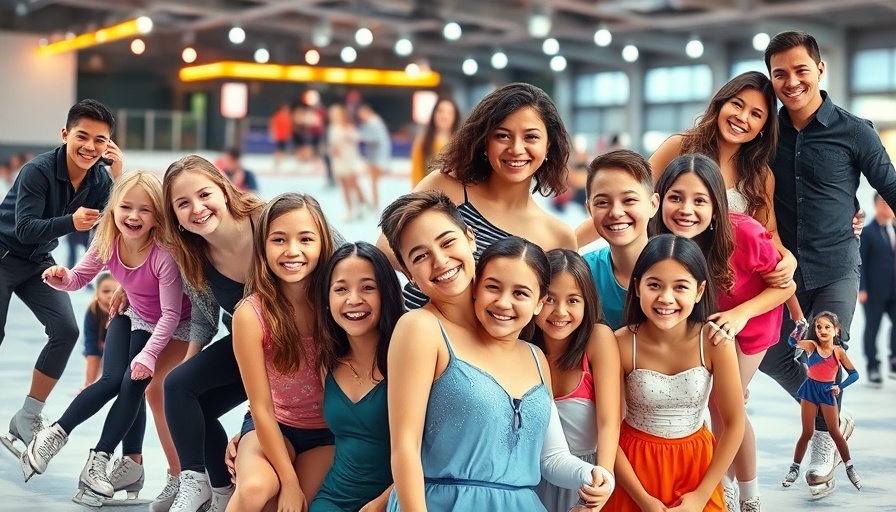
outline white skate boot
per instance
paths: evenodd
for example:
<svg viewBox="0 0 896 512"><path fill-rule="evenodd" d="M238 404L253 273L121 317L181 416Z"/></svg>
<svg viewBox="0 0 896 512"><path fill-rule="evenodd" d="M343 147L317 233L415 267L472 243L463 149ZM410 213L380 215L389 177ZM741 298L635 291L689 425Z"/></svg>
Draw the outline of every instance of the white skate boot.
<svg viewBox="0 0 896 512"><path fill-rule="evenodd" d="M179 490L171 507L169 512L208 512L211 506L212 494L211 488L206 474L193 471L181 471L179 478Z"/></svg>
<svg viewBox="0 0 896 512"><path fill-rule="evenodd" d="M228 504L236 488L232 485L229 486L221 489L215 488L212 489L212 498L211 505L208 512L225 512Z"/></svg>
<svg viewBox="0 0 896 512"><path fill-rule="evenodd" d="M129 457L124 456L114 461L112 470L109 474L109 479L113 487L113 492L126 491L127 495L126 499L119 499L111 498L104 501L104 506L120 506L141 505L150 503L149 500L139 498L139 492L144 488L144 479L145 475L143 466L137 463Z"/></svg>
<svg viewBox="0 0 896 512"><path fill-rule="evenodd" d="M0 442L12 453L20 459L24 449L32 440L35 434L44 429L46 419L42 414L30 415L23 409L20 409L10 420L8 433L0 438ZM17 442L22 444L23 448L16 446Z"/></svg>
<svg viewBox="0 0 896 512"><path fill-rule="evenodd" d="M49 463L59 452L66 443L68 439L68 435L58 424L54 424L37 432L22 454L21 463L26 482L35 474L43 474L46 470Z"/></svg>
<svg viewBox="0 0 896 512"><path fill-rule="evenodd" d="M782 487L788 488L795 482L799 475L800 469L800 465L794 462L790 467L787 474L782 482Z"/></svg>
<svg viewBox="0 0 896 512"><path fill-rule="evenodd" d="M113 497L114 489L107 475L107 469L109 461L109 454L90 450L90 455L81 473L79 481L79 492L71 499L76 503L91 509L102 507L106 499Z"/></svg>
<svg viewBox="0 0 896 512"><path fill-rule="evenodd" d="M166 480L166 485L160 493L151 504L149 508L150 512L168 512L171 508L179 489L179 477L168 474Z"/></svg>
<svg viewBox="0 0 896 512"><path fill-rule="evenodd" d="M834 469L843 462L834 442L828 432L816 431L813 435L811 442L811 456L809 465L806 471L806 480L811 493L811 499L820 499L835 491ZM843 409L840 415L839 428L844 438L848 440L854 432L855 422L850 413Z"/></svg>
<svg viewBox="0 0 896 512"><path fill-rule="evenodd" d="M860 478L856 472L852 464L846 467L846 472L849 479L852 483L858 490L862 490L862 486Z"/></svg>

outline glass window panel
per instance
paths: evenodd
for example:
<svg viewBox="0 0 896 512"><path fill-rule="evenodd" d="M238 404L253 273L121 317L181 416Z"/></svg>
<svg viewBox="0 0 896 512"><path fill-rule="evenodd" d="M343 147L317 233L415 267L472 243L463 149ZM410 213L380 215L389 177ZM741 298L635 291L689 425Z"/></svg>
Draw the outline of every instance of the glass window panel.
<svg viewBox="0 0 896 512"><path fill-rule="evenodd" d="M875 49L871 50L861 50L854 53L852 62L853 66L851 76L853 89L857 91L875 91L891 89L894 83L891 68L893 60L891 49Z"/></svg>

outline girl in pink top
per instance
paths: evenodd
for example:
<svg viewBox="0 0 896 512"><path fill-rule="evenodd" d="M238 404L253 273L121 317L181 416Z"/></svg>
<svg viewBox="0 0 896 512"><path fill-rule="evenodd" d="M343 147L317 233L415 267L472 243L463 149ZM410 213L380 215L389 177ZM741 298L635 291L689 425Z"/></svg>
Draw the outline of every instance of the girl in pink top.
<svg viewBox="0 0 896 512"><path fill-rule="evenodd" d="M550 265L551 279L544 305L535 319L537 328L532 341L545 353L550 369L554 399L571 453L589 463L603 467L613 474L619 440L621 417L621 365L618 345L613 332L603 318L600 302L588 265L578 253L565 249L554 249L546 252ZM577 490L564 489L542 479L535 490L548 512L567 512L578 503Z"/></svg>
<svg viewBox="0 0 896 512"><path fill-rule="evenodd" d="M233 347L251 409L246 416L236 458L236 489L228 507L243 512L261 511L270 500L276 500L277 510L304 510L315 495L332 463L334 452L334 439L323 418L323 384L319 370L321 346L313 334L318 305L314 302L314 292L333 250L333 238L326 220L316 200L305 194L285 193L271 200L262 211L254 237L252 262L246 289L247 296L236 308L233 318Z"/></svg>
<svg viewBox="0 0 896 512"><path fill-rule="evenodd" d="M752 217L728 210L725 188L720 168L711 158L698 154L687 154L674 159L662 173L655 190L660 195L660 214L654 218L654 234L669 233L695 240L704 252L717 292L719 313L709 318L716 324L713 340L716 344L723 339L736 340L737 358L744 395L767 349L777 343L782 321L783 303L793 296L796 286L792 281L784 288L769 285L762 276L775 268L781 257L769 233ZM755 434L747 417L743 441L732 466L740 486L746 490L753 507L759 507ZM718 404L714 395L710 401L713 430L717 438L721 435Z"/></svg>
<svg viewBox="0 0 896 512"><path fill-rule="evenodd" d="M43 280L56 289L71 291L84 287L102 270L107 269L128 294L130 305L123 315L114 316L107 331L102 378L79 394L58 421L37 434L21 458L26 480L35 473L44 473L49 462L65 444L73 429L92 416L110 400L117 397L106 419L100 441L92 451L80 477L79 492L73 500L88 506L99 506L117 490L126 490L133 499L143 486L142 441L145 424L144 393L154 376L160 385L165 376L183 357L185 343L176 358L164 356L171 337L188 340L192 306L183 291L179 270L172 256L161 246L158 213L162 211L162 193L160 180L150 172L136 171L124 175L116 182L109 203L98 224L96 236L82 260L71 270L57 264L44 271ZM107 468L110 456L121 441L125 455L109 476ZM158 424L165 425L164 410L160 403L152 410Z"/></svg>

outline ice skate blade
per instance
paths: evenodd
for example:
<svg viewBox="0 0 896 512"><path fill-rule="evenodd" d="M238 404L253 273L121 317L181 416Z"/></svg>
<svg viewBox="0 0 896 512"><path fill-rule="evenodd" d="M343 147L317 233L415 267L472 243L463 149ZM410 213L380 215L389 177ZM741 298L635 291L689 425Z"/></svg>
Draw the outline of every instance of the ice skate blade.
<svg viewBox="0 0 896 512"><path fill-rule="evenodd" d="M23 473L24 481L27 483L37 472L31 464L26 451L21 454L19 458L20 469L21 469Z"/></svg>
<svg viewBox="0 0 896 512"><path fill-rule="evenodd" d="M87 488L81 488L72 498L73 502L90 510L99 511L104 504L104 498Z"/></svg>
<svg viewBox="0 0 896 512"><path fill-rule="evenodd" d="M17 458L21 458L22 451L18 449L15 445L15 441L22 441L10 433L8 433L1 437L0 438L0 442Z"/></svg>
<svg viewBox="0 0 896 512"><path fill-rule="evenodd" d="M835 482L832 478L828 483L817 485L810 485L809 488L811 494L810 497L811 500L817 500L825 497L829 495L834 492L836 488Z"/></svg>
<svg viewBox="0 0 896 512"><path fill-rule="evenodd" d="M137 498L117 499L113 498L111 499L105 499L103 502L103 506L108 507L124 507L142 505L146 505L151 504L153 500L141 498Z"/></svg>

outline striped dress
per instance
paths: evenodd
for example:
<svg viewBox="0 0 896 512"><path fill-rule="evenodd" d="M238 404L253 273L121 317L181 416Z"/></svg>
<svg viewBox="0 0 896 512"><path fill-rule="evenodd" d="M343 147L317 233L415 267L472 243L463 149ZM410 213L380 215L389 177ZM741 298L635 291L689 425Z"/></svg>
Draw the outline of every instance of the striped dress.
<svg viewBox="0 0 896 512"><path fill-rule="evenodd" d="M476 250L473 258L478 262L480 256L485 249L497 241L513 235L491 224L472 204L468 198L466 189L464 186L464 202L457 207L466 224L472 229L476 243ZM404 288L405 309L409 311L423 307L430 299L415 285L407 283Z"/></svg>

